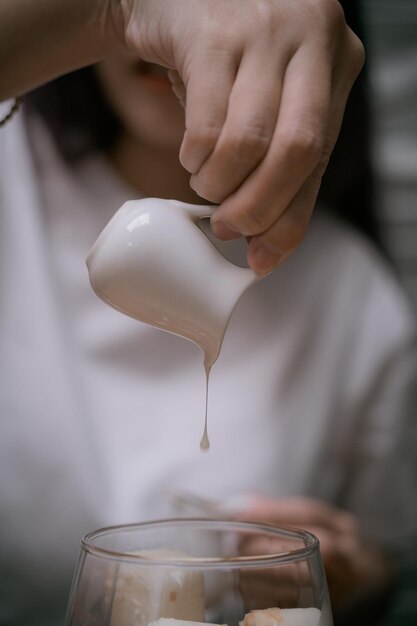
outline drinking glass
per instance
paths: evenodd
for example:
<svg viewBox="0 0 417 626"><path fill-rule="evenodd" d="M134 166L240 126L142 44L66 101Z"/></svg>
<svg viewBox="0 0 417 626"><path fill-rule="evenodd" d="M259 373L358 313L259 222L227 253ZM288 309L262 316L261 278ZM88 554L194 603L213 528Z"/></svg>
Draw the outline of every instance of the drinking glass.
<svg viewBox="0 0 417 626"><path fill-rule="evenodd" d="M144 523L103 528L86 535L82 541L67 608L66 626L193 626L194 622L239 626L329 626L333 624L326 581L316 537L308 532L249 522L202 519L171 519Z"/></svg>

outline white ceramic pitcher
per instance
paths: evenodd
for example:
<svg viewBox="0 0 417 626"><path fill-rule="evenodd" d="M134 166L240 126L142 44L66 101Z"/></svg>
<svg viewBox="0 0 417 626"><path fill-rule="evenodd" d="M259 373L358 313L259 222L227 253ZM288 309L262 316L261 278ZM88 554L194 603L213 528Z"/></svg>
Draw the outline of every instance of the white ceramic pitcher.
<svg viewBox="0 0 417 626"><path fill-rule="evenodd" d="M98 296L113 307L138 320L189 339L201 347L205 354L205 366L210 367L218 357L226 328L234 308L244 291L260 277L250 269L239 267L226 260L199 227L199 220L211 215L214 207L188 204L173 200L149 198L127 202L118 210L99 236L88 255L87 262L92 287Z"/></svg>

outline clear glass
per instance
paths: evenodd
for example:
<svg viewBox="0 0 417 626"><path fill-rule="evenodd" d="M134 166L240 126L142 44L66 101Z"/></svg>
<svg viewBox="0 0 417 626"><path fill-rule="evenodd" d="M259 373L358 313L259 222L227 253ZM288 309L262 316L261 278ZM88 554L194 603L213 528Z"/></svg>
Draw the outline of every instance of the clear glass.
<svg viewBox="0 0 417 626"><path fill-rule="evenodd" d="M254 523L219 520L187 519L172 519L146 523L105 528L88 534L82 541L68 604L66 626L191 626L186 622L201 622L234 626L333 626L328 591L317 539L307 532Z"/></svg>

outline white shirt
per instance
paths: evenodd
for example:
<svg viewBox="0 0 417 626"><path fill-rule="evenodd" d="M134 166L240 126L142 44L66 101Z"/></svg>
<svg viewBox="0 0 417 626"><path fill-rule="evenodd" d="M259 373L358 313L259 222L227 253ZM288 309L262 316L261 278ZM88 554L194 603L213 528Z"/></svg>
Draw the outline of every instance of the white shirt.
<svg viewBox="0 0 417 626"><path fill-rule="evenodd" d="M407 403L413 372L414 325L403 295L382 261L362 238L327 216L318 212L304 242L282 267L247 291L233 315L210 380L209 411L210 453L201 453L199 445L204 419L205 380L201 350L191 342L132 320L102 303L90 289L85 263L88 250L117 207L131 195L101 157L86 159L73 172L63 165L47 139L37 132L31 137L39 148L33 160L21 118L15 120L0 135L0 412L0 623L52 624L65 606L80 538L84 533L103 525L151 519L171 513L167 494L171 488L188 489L207 496L224 499L258 491L275 498L302 493L340 505L357 515L364 534L391 547L416 528L415 417Z"/></svg>

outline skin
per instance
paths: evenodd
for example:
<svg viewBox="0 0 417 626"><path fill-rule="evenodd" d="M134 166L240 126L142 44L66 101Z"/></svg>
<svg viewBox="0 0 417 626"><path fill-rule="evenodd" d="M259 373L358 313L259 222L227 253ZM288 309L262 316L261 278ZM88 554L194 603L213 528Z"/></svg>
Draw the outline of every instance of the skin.
<svg viewBox="0 0 417 626"><path fill-rule="evenodd" d="M353 601L362 600L378 591L382 592L387 588L392 576L390 564L381 550L362 537L357 521L353 515L341 509L317 500L303 497L296 497L278 500L257 496L252 499L248 508L239 514L240 519L259 521L301 528L312 532L320 540L320 549L326 573L332 605L335 610L350 605ZM263 550L256 537L241 545L241 549L244 554L255 554ZM245 583L251 591L258 588L265 594L270 589L271 593L276 593L276 585L271 581L268 587L264 580L259 586L253 579ZM294 586L288 585L288 589L294 594ZM288 581L295 573L288 571ZM287 601L294 601L288 593Z"/></svg>
<svg viewBox="0 0 417 626"><path fill-rule="evenodd" d="M242 235L249 238L248 261L255 271L266 273L283 261L302 239L308 225L323 174L338 135L348 95L364 60L363 45L346 25L339 1L332 0L212 0L208 3L200 0L79 0L3 0L0 4L0 99L18 95L37 85L74 68L96 62L118 47L135 51L141 59L168 67L175 91L185 108L185 129L180 152L181 163L191 175L191 187L200 197L219 205L212 218L212 228L217 236L227 239Z"/></svg>

